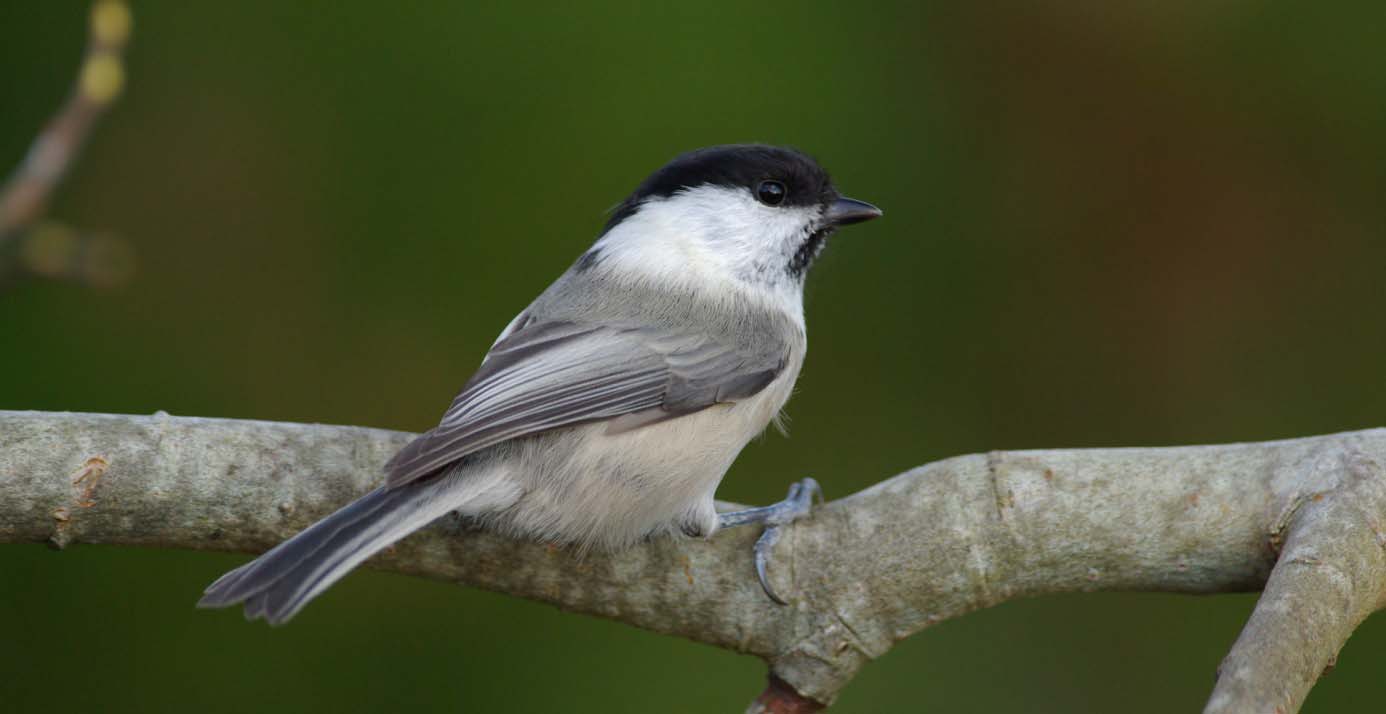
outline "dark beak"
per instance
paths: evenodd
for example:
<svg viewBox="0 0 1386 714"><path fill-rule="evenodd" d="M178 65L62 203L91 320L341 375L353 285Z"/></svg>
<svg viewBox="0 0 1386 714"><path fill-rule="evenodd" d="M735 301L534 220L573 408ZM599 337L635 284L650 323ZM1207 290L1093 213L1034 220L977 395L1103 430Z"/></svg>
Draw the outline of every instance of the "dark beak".
<svg viewBox="0 0 1386 714"><path fill-rule="evenodd" d="M833 226L843 226L862 222L882 216L883 212L878 208L868 203L850 198L840 197L829 206L823 217L826 224Z"/></svg>

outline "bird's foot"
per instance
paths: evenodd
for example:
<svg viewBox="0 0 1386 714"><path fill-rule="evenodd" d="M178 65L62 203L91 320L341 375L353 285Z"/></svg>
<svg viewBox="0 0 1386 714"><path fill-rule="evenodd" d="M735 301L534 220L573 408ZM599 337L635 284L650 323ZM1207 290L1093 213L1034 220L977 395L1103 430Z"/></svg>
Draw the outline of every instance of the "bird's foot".
<svg viewBox="0 0 1386 714"><path fill-rule="evenodd" d="M767 568L771 554L782 533L782 527L808 515L811 511L815 497L820 503L824 500L821 488L813 478L806 478L792 484L785 499L777 503L768 506L718 514L719 529L757 523L764 525L764 531L754 546L754 562L759 581L764 591L771 600L781 605L788 604L772 589L767 576Z"/></svg>

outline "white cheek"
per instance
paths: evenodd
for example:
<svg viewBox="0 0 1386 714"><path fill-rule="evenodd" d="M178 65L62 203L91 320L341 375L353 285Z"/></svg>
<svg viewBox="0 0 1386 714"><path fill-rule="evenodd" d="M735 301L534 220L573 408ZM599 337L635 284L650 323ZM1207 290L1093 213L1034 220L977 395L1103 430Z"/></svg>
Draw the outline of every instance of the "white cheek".
<svg viewBox="0 0 1386 714"><path fill-rule="evenodd" d="M746 279L752 274L787 268L790 259L807 235L807 229L818 216L815 208L766 206L757 201L744 189L704 186L668 198L651 200L596 243L596 247L615 258L628 257L641 263L667 269L736 276Z"/></svg>
<svg viewBox="0 0 1386 714"><path fill-rule="evenodd" d="M652 280L678 284L713 293L732 293L747 296L789 313L802 324L802 285L788 274L789 261L807 236L807 228L817 219L817 208L765 206L753 198L748 190L724 187L702 186L664 199L651 200L601 238L594 247L621 269L648 276Z"/></svg>

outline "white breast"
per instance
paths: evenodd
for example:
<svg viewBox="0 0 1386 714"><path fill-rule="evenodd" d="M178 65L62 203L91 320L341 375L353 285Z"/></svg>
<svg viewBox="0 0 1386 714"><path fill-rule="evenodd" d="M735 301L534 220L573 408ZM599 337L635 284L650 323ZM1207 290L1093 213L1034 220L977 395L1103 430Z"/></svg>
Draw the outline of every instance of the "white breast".
<svg viewBox="0 0 1386 714"><path fill-rule="evenodd" d="M678 530L711 535L718 525L713 499L718 485L741 449L766 428L789 398L805 353L800 343L779 376L756 395L736 403L716 405L688 415L617 434L609 434L605 423L588 424L541 439L526 440L501 466L523 485L524 495L495 525L527 537L613 550L632 545L653 534Z"/></svg>

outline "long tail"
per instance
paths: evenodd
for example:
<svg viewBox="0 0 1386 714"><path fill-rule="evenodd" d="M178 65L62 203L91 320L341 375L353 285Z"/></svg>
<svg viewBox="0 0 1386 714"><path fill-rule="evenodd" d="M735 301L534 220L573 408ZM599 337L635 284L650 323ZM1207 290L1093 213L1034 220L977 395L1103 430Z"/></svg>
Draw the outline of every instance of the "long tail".
<svg viewBox="0 0 1386 714"><path fill-rule="evenodd" d="M218 608L244 602L246 619L264 618L273 626L286 622L311 600L367 558L458 506L456 499L441 497L447 486L445 478L391 489L378 488L318 522L249 563L225 574L206 589L197 607Z"/></svg>

